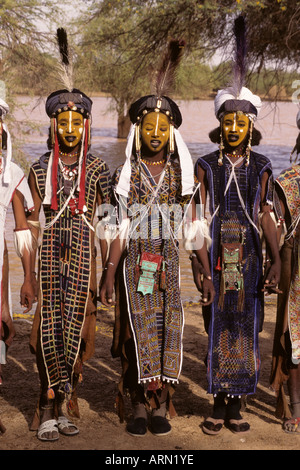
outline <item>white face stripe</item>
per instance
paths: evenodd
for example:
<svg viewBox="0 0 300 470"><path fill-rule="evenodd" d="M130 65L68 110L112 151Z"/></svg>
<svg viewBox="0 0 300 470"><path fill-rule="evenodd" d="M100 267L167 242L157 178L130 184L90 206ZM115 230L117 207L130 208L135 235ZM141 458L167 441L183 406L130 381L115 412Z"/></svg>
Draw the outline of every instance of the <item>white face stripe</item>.
<svg viewBox="0 0 300 470"><path fill-rule="evenodd" d="M235 131L237 126L237 115L238 114L234 113L234 117L233 122L232 131ZM229 126L228 128L225 124L224 130L227 131L229 130ZM240 133L242 133L246 130L243 128L242 128L240 129ZM248 117L247 114L246 116Z"/></svg>
<svg viewBox="0 0 300 470"><path fill-rule="evenodd" d="M73 133L72 116L72 111L68 111L68 121L67 132L71 133L72 131ZM78 130L78 131L81 135L83 132L83 127L80 127ZM64 131L64 130L60 128L59 127L58 131L61 135Z"/></svg>
<svg viewBox="0 0 300 470"><path fill-rule="evenodd" d="M57 119L57 133L62 140L63 144L69 147L73 147L81 141L84 134L85 119L78 113L74 113L71 109L63 112ZM70 142L67 137L72 135L76 138Z"/></svg>
<svg viewBox="0 0 300 470"><path fill-rule="evenodd" d="M157 117L155 130L155 134L157 137L158 133L158 129L159 117L159 113L157 113Z"/></svg>
<svg viewBox="0 0 300 470"><path fill-rule="evenodd" d="M72 130L72 113L71 111L67 112L69 113L69 128L68 130L71 134Z"/></svg>
<svg viewBox="0 0 300 470"><path fill-rule="evenodd" d="M236 113L234 113L234 117L232 131L235 131L236 129Z"/></svg>

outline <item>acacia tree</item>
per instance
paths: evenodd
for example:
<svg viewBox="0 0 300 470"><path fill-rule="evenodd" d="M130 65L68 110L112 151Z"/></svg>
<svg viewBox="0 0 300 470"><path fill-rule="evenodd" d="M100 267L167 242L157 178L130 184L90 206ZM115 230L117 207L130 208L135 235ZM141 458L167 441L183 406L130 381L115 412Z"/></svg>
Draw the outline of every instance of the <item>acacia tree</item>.
<svg viewBox="0 0 300 470"><path fill-rule="evenodd" d="M43 93L49 83L48 77L51 70L51 58L48 53L54 48L50 46L53 41L54 18L59 22L60 13L58 0L0 0L0 78L1 84L0 97L10 105L10 112L7 117L13 139L14 157L23 168L27 170L27 161L21 148L20 141L22 137L23 125L13 118L13 114L16 103L16 92L29 92L30 90Z"/></svg>
<svg viewBox="0 0 300 470"><path fill-rule="evenodd" d="M100 1L91 0L84 2L86 9L79 21L80 45L79 61L81 66L80 76L91 89L106 91L112 96L119 118L118 136L127 136L126 119L128 106L135 98L150 91L151 76L170 38L183 38L186 42L186 57L197 52L199 61L207 61L218 50L220 58L219 77L224 75L224 81L228 79L228 61L232 55L233 35L233 19L240 14L245 15L248 26L249 58L250 67L249 75L256 71L257 76L262 75L269 61L278 70L284 69L287 65L297 67L299 63L297 36L299 31L300 7L298 0L267 0L263 1L251 0L173 0L104 0ZM189 88L189 80L193 80L193 73L186 77L186 87Z"/></svg>
<svg viewBox="0 0 300 470"><path fill-rule="evenodd" d="M23 67L23 76L25 67L26 73L31 73L31 69L35 67L35 74L39 73L39 64L43 65L43 51L52 51L51 42L53 42L53 29L55 26L53 18L59 23L60 13L58 0L0 0L0 63L1 67L0 72L0 76L1 80L7 83L7 87L15 85L14 79L19 80L18 74L16 74L16 67ZM44 80L43 76L40 81Z"/></svg>
<svg viewBox="0 0 300 470"><path fill-rule="evenodd" d="M300 65L299 46L300 20L300 2L297 0L265 0L261 1L249 0L250 1L241 0L236 2L247 19L248 30L249 52L252 62L262 68L266 63L271 62L276 66L285 67L290 66L297 69Z"/></svg>
<svg viewBox="0 0 300 470"><path fill-rule="evenodd" d="M267 96L275 100L280 98L280 92L281 88L286 89L287 97L291 98L293 91L293 80L298 77L300 64L299 45L300 21L300 2L297 0L236 0L235 14L242 13L246 19L247 29L248 55L248 81L255 90L259 83L264 82L267 93L269 89L276 90L274 96ZM228 37L232 36L232 29L228 33ZM235 43L231 37L231 44Z"/></svg>
<svg viewBox="0 0 300 470"><path fill-rule="evenodd" d="M80 56L81 74L87 86L109 92L113 99L118 115L118 136L123 137L127 135L128 127L127 113L129 104L141 94L151 92L151 82L153 71L157 66L170 38L184 38L186 45L186 52L198 50L199 55L207 57L213 53L220 43L215 40L211 45L209 38L226 27L226 15L217 22L213 21L216 10L217 1L210 2L210 6L205 6L197 0L142 1L138 0L104 0L100 3L96 1L84 2L88 4L85 14L80 18L80 31L82 39L80 43ZM224 4L231 3L225 0Z"/></svg>

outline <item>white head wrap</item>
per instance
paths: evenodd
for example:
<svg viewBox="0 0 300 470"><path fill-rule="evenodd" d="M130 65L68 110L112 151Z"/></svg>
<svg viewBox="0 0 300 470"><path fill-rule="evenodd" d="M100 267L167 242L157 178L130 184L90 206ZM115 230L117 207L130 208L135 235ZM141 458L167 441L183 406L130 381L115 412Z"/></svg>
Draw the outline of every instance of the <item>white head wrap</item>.
<svg viewBox="0 0 300 470"><path fill-rule="evenodd" d="M233 100L237 100L242 101L242 100L250 102L257 110L257 114L251 113L247 113L253 120L257 117L262 106L261 100L259 96L255 95L246 87L242 87L237 97L232 86L227 88L222 90L219 90L216 96L214 101L215 109L215 114L218 118L218 113L221 107L226 101Z"/></svg>

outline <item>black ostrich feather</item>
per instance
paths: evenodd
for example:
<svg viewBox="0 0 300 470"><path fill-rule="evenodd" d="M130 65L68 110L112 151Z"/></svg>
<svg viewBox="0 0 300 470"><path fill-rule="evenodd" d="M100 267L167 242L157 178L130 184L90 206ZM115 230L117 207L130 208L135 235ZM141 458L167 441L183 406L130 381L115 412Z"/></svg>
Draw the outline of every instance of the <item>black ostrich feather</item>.
<svg viewBox="0 0 300 470"><path fill-rule="evenodd" d="M185 43L183 40L171 40L168 45L168 49L163 59L161 66L156 74L155 91L156 96L159 97L166 96L171 92L174 85L177 70L183 54Z"/></svg>
<svg viewBox="0 0 300 470"><path fill-rule="evenodd" d="M63 85L67 90L72 91L73 87L73 71L72 62L70 56L68 41L67 33L64 28L58 28L56 37L59 49L61 59L61 63L60 63L58 72Z"/></svg>
<svg viewBox="0 0 300 470"><path fill-rule="evenodd" d="M247 70L246 58L247 52L246 30L246 26L244 17L242 15L235 19L234 26L234 33L236 42L236 46L234 68L234 81L233 85L234 91L235 96L238 97L241 90L244 84Z"/></svg>
<svg viewBox="0 0 300 470"><path fill-rule="evenodd" d="M69 65L69 51L67 34L65 29L63 28L58 28L57 31L57 42L59 47L59 51L61 56L62 63L66 65Z"/></svg>

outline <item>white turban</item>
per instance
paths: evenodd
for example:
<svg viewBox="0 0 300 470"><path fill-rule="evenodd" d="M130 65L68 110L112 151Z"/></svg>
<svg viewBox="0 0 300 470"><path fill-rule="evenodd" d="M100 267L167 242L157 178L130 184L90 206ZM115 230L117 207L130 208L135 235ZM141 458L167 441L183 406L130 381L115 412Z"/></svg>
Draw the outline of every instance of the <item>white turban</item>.
<svg viewBox="0 0 300 470"><path fill-rule="evenodd" d="M242 87L237 97L233 87L229 87L223 90L219 90L217 94L214 102L215 108L215 114L218 119L218 114L221 107L225 102L230 101L247 101L256 109L256 113L251 111L244 114L246 114L253 118L253 119L257 117L261 108L262 104L261 100L259 96L255 95L246 87ZM243 109L240 110L243 111Z"/></svg>

